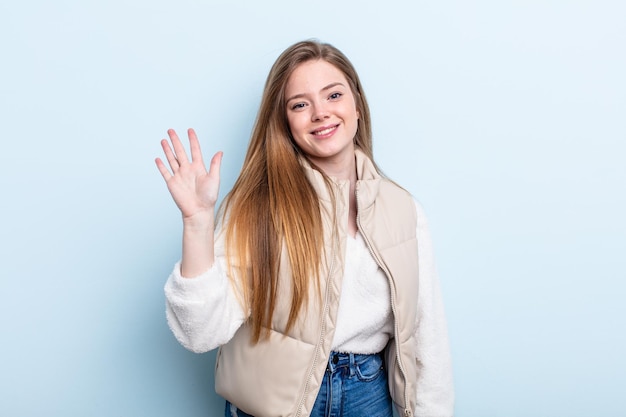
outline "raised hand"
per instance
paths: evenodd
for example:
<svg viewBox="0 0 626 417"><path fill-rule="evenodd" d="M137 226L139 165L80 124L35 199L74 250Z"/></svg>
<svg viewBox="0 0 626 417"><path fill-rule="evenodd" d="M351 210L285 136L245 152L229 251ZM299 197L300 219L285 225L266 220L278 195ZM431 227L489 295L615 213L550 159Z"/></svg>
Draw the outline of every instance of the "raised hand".
<svg viewBox="0 0 626 417"><path fill-rule="evenodd" d="M188 130L191 154L191 162L188 158L180 140L173 129L169 129L168 133L170 142L164 139L160 142L172 172L170 172L161 159L157 158L155 162L161 174L165 180L168 188L183 217L183 245L180 274L185 277L196 277L214 264L214 211L218 195L220 178L219 173L221 163L222 153L218 152L212 158L208 173L204 164L198 139L192 128Z"/></svg>
<svg viewBox="0 0 626 417"><path fill-rule="evenodd" d="M188 130L191 155L191 160L189 160L182 144L175 131L171 129L167 131L170 141L163 139L161 144L170 168L171 173L160 158L155 159L156 164L167 185L168 189L181 212L184 221L197 217L210 216L212 220L218 195L220 178L219 172L221 163L222 152L216 153L211 160L208 172L204 164L198 139L193 129Z"/></svg>

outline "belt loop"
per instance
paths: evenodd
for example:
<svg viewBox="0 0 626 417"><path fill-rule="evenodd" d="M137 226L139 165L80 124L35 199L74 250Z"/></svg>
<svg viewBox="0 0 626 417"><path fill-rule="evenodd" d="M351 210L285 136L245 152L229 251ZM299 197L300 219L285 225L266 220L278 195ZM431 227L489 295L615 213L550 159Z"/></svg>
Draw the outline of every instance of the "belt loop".
<svg viewBox="0 0 626 417"><path fill-rule="evenodd" d="M336 351L331 351L328 362L327 367L331 373L334 373L338 363L339 363L339 355Z"/></svg>
<svg viewBox="0 0 626 417"><path fill-rule="evenodd" d="M349 358L350 364L349 368L350 370L350 377L353 377L355 374L356 364L355 357L354 353L349 353Z"/></svg>

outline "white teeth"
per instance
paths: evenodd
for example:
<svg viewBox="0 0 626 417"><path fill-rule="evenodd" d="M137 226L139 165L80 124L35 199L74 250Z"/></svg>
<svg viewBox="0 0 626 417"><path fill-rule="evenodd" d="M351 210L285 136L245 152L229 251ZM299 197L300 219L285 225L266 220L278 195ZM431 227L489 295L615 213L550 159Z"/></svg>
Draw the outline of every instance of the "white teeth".
<svg viewBox="0 0 626 417"><path fill-rule="evenodd" d="M332 127L319 131L314 132L315 135L324 135L329 133L335 129L335 127Z"/></svg>

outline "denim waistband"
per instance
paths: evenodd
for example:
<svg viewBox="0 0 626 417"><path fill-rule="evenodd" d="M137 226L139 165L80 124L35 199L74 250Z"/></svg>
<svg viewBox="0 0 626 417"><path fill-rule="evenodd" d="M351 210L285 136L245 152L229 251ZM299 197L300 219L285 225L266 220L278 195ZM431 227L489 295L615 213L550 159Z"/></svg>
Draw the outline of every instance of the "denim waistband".
<svg viewBox="0 0 626 417"><path fill-rule="evenodd" d="M380 360L382 353L370 354L362 354L348 353L336 352L332 351L329 357L327 366L327 370L332 373L341 368L350 368L350 375L354 372L356 366L370 360Z"/></svg>

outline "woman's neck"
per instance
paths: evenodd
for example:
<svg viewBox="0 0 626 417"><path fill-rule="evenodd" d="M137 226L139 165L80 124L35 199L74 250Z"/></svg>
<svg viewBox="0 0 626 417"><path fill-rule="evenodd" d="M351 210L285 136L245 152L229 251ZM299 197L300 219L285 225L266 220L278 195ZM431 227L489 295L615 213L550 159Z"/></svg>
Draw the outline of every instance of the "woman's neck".
<svg viewBox="0 0 626 417"><path fill-rule="evenodd" d="M312 160L327 176L339 181L349 181L353 186L356 181L356 162L354 152L350 155L338 160L330 160L326 159L321 161Z"/></svg>

